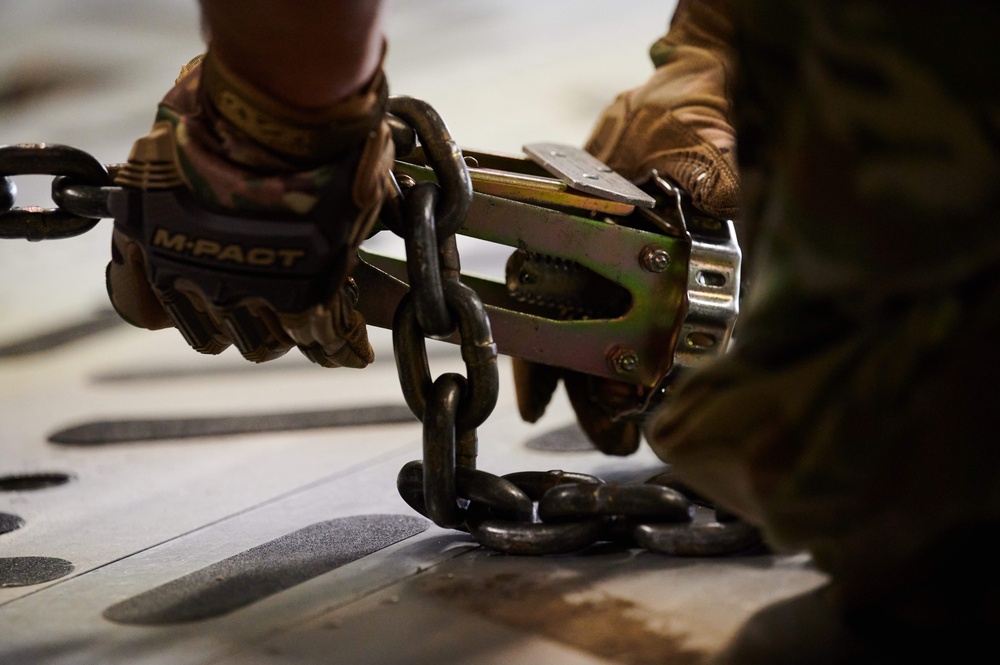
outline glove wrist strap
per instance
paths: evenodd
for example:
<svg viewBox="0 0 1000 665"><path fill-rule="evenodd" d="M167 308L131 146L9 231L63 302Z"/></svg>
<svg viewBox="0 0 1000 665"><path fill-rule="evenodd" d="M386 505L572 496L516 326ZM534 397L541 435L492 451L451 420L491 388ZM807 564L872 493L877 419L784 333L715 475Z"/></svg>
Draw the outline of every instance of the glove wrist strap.
<svg viewBox="0 0 1000 665"><path fill-rule="evenodd" d="M381 65L366 86L333 106L321 109L303 109L286 104L242 78L230 69L209 50L201 64L201 93L220 115L255 141L273 151L298 159L321 162L358 146L381 122L388 95L386 80Z"/></svg>

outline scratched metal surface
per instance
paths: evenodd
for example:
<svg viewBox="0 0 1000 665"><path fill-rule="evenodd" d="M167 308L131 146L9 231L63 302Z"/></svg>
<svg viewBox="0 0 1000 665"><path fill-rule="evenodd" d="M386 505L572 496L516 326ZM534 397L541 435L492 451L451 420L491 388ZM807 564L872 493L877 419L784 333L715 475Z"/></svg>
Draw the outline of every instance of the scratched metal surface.
<svg viewBox="0 0 1000 665"><path fill-rule="evenodd" d="M293 355L256 368L229 351L216 358L193 354L173 331L150 333L107 323L103 280L110 229L106 222L82 238L48 243L0 241L0 513L18 516L25 526L0 535L0 558L51 557L72 563L72 572L42 583L0 588L0 663L588 663L705 662L757 608L823 582L804 557L788 555L716 560L678 559L630 550L541 558L504 557L475 547L464 535L433 528L221 616L182 624L131 625L110 621L103 612L123 601L322 522L365 515L414 515L395 492L394 479L402 464L419 456L420 426L407 422L83 445L52 442L54 433L97 421L143 419L168 420L318 412L402 403L387 331L372 329L378 360L368 370L322 370ZM544 140L581 143L603 103L648 74L645 50L667 23L672 3L648 0L397 1L390 5L388 73L393 92L421 97L437 107L461 145L516 153L522 144ZM107 163L125 160L132 139L147 130L156 101L185 61L200 50L195 0L51 0L37 3L0 2L5 38L0 43L0 144L41 141L79 146ZM556 450L537 445L538 436L573 425L573 415L561 392L539 425L527 425L517 418L507 359L501 359L501 396L493 416L480 428L480 468L498 473L559 468L616 476L645 475L662 467L647 447L631 458L612 459L567 443L564 431ZM506 256L492 247L469 244L463 251L464 267L493 275ZM20 204L47 205L48 178L19 178ZM432 373L464 370L453 346L432 344ZM38 474L64 474L67 482L25 489Z"/></svg>

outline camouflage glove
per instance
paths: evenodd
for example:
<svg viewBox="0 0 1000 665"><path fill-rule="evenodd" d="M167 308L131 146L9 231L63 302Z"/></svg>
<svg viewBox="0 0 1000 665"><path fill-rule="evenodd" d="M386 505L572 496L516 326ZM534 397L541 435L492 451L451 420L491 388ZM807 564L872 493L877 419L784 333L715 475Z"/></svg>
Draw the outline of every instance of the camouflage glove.
<svg viewBox="0 0 1000 665"><path fill-rule="evenodd" d="M650 49L656 71L643 86L621 94L603 113L584 148L623 176L638 183L646 181L654 170L672 179L688 192L695 206L716 217L734 218L739 208L739 187L735 161L735 133L730 124L727 80L731 75L733 59L732 27L727 0L680 0L668 33ZM561 378L582 429L599 449L607 454L628 455L639 449L642 425L641 416L648 397L644 388L517 359L513 362L515 386L520 414L526 422L535 422L541 417Z"/></svg>
<svg viewBox="0 0 1000 665"><path fill-rule="evenodd" d="M381 68L364 89L322 112L289 107L228 70L210 51L188 64L161 103L151 133L135 142L129 162L116 179L126 194L112 206L116 219L107 282L110 299L122 318L137 326L154 330L175 325L195 350L216 355L233 343L248 360L259 362L277 358L296 346L311 360L327 367L364 367L374 360L363 317L353 307L356 297L348 276L358 258L355 250L371 229L386 194L394 152L389 130L383 119L388 90Z"/></svg>

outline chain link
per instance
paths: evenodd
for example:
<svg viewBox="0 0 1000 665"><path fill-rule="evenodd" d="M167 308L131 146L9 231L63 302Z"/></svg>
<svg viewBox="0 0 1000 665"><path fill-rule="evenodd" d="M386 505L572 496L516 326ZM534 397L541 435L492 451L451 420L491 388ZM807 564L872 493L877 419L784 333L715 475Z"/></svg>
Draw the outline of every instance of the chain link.
<svg viewBox="0 0 1000 665"><path fill-rule="evenodd" d="M756 528L683 493L681 489L664 486L657 477L634 483L606 483L593 476L556 470L541 472L518 472L498 477L483 471L458 467L456 489L460 507L452 519L462 518L460 524L451 527L470 533L481 545L510 554L529 555L547 555L573 553L599 543L610 543L625 547L636 547L673 556L710 557L761 551L762 539ZM433 520L425 499L423 465L417 460L404 466L397 479L398 490L408 505Z"/></svg>
<svg viewBox="0 0 1000 665"><path fill-rule="evenodd" d="M441 267L434 210L439 189L435 183L423 183L414 186L406 196L404 208L405 226L404 244L407 257L407 267L410 284L420 286L412 290L416 315L421 327L426 334L432 336L445 336L454 331L454 324L448 310L443 288Z"/></svg>
<svg viewBox="0 0 1000 665"><path fill-rule="evenodd" d="M89 154L78 149L58 144L18 144L0 147L0 176L3 180L3 186L0 190L0 238L10 239L17 238L32 241L68 238L82 234L95 227L100 219L110 217L107 207L107 196L114 187L110 170ZM58 208L15 207L16 187L10 178L15 175L55 175L52 186L52 197Z"/></svg>

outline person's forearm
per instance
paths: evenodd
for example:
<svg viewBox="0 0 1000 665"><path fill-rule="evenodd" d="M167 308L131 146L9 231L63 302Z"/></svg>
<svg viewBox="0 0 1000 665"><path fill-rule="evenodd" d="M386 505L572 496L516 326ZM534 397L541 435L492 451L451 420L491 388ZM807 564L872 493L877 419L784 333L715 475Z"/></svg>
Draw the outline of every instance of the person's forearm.
<svg viewBox="0 0 1000 665"><path fill-rule="evenodd" d="M383 43L380 0L200 0L205 35L212 53L237 74L284 102L305 109L315 109L331 105L360 88L371 78L381 62Z"/></svg>

